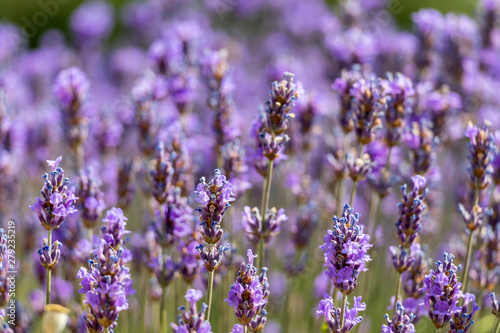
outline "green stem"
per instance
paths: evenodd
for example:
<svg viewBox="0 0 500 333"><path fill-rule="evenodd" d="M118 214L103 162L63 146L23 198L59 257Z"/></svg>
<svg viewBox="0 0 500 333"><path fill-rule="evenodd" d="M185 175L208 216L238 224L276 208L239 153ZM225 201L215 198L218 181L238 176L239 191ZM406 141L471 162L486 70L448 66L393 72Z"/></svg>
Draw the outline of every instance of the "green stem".
<svg viewBox="0 0 500 333"><path fill-rule="evenodd" d="M497 321L495 327L492 332L493 333L499 333L500 331L500 319L498 320Z"/></svg>
<svg viewBox="0 0 500 333"><path fill-rule="evenodd" d="M436 329L436 333L440 333L441 331L441 329Z"/></svg>
<svg viewBox="0 0 500 333"><path fill-rule="evenodd" d="M396 305L398 301L400 292L401 284L401 275L398 271L397 283L396 286L396 290L394 303L393 314L396 312Z"/></svg>
<svg viewBox="0 0 500 333"><path fill-rule="evenodd" d="M91 227L89 228L88 229L88 238L90 243L92 244L93 238L93 228Z"/></svg>
<svg viewBox="0 0 500 333"><path fill-rule="evenodd" d="M167 319L167 312L166 301L165 303L167 296L167 288L164 288L163 291L160 302L160 332L162 333L167 332L167 326L168 328Z"/></svg>
<svg viewBox="0 0 500 333"><path fill-rule="evenodd" d="M470 257L472 252L473 235L473 231L470 231L470 233L468 241L467 253L466 258L464 271L462 280L463 282L463 287L464 285L463 291L465 292L467 291L468 281L468 274Z"/></svg>
<svg viewBox="0 0 500 333"><path fill-rule="evenodd" d="M46 280L46 304L50 304L51 281L51 269L47 269ZM51 256L52 240L52 230L49 230L48 233L48 237L49 257Z"/></svg>
<svg viewBox="0 0 500 333"><path fill-rule="evenodd" d="M385 166L385 170L388 171L389 171L391 158L392 147L389 147L388 153Z"/></svg>
<svg viewBox="0 0 500 333"><path fill-rule="evenodd" d="M207 310L207 315L206 320L209 321L210 319L210 315L212 300L213 287L214 279L214 271L211 271L209 274L209 278L207 292L207 303L208 307Z"/></svg>
<svg viewBox="0 0 500 333"><path fill-rule="evenodd" d="M343 208L342 199L343 199L344 185L344 177L341 177L339 181L336 199L337 203L337 216L341 216Z"/></svg>
<svg viewBox="0 0 500 333"><path fill-rule="evenodd" d="M351 208L352 208L356 192L357 181L353 181L353 183L351 191L350 200L350 204Z"/></svg>
<svg viewBox="0 0 500 333"><path fill-rule="evenodd" d="M341 308L341 325L340 323L341 330L344 326L345 318L345 311L347 300L347 295L343 293L343 296Z"/></svg>
<svg viewBox="0 0 500 333"><path fill-rule="evenodd" d="M261 214L263 221L266 217L269 203L270 190L272 181L273 165L273 160L268 160L267 175L263 195L261 210ZM258 258L258 264L260 268L264 267L265 263L265 256L264 237L260 237L259 243ZM267 231L265 230L261 230L261 236Z"/></svg>

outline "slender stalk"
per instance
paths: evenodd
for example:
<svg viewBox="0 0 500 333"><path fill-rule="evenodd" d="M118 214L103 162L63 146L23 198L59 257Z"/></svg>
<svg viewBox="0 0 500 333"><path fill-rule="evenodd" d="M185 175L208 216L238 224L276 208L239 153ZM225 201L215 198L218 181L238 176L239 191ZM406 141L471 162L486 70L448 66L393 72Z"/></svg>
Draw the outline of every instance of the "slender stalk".
<svg viewBox="0 0 500 333"><path fill-rule="evenodd" d="M470 257L472 252L472 246L474 234L475 233L471 230L469 235L467 251L466 257L465 266L462 279L464 288L463 291L465 292L467 291L468 281L469 274L468 273L470 267L469 266ZM475 188L474 195L474 202L473 207L477 205L479 200L479 187L477 183Z"/></svg>
<svg viewBox="0 0 500 333"><path fill-rule="evenodd" d="M165 288L164 287L160 302L160 332L162 333L167 332L167 326L168 328L167 319L167 310L166 303L167 293L167 289Z"/></svg>
<svg viewBox="0 0 500 333"><path fill-rule="evenodd" d="M46 280L46 304L50 304L51 281L51 269L47 269ZM51 256L52 238L52 230L49 230L48 233L48 237L49 257Z"/></svg>
<svg viewBox="0 0 500 333"><path fill-rule="evenodd" d="M269 160L267 170L267 175L263 195L261 210L262 219L264 220L267 213L269 202L270 190L272 181L273 165L273 160ZM258 258L258 264L260 268L264 267L265 263L265 254L264 239L262 236L259 241ZM262 235L266 230L261 230Z"/></svg>
<svg viewBox="0 0 500 333"><path fill-rule="evenodd" d="M401 275L398 271L397 283L396 286L396 290L394 303L393 314L396 312L396 304L397 304L400 292L401 284Z"/></svg>
<svg viewBox="0 0 500 333"><path fill-rule="evenodd" d="M247 333L247 326L244 326L244 333Z"/></svg>
<svg viewBox="0 0 500 333"><path fill-rule="evenodd" d="M354 200L356 192L357 181L353 181L351 192L350 199L350 205L352 208Z"/></svg>
<svg viewBox="0 0 500 333"><path fill-rule="evenodd" d="M441 331L441 329L436 329L436 333L440 333Z"/></svg>
<svg viewBox="0 0 500 333"><path fill-rule="evenodd" d="M343 293L343 296L341 308L341 326L340 324L341 329L341 331L344 326L345 320L345 311L347 300L347 295Z"/></svg>
<svg viewBox="0 0 500 333"><path fill-rule="evenodd" d="M389 171L391 158L392 147L389 147L389 148L386 161L385 168L388 172Z"/></svg>
<svg viewBox="0 0 500 333"><path fill-rule="evenodd" d="M493 333L499 333L500 331L500 319L498 319L496 323L495 327L492 332Z"/></svg>
<svg viewBox="0 0 500 333"><path fill-rule="evenodd" d="M346 177L342 177L339 181L336 199L337 203L337 216L339 216L342 214L343 204L342 206L342 201L344 193L344 178Z"/></svg>
<svg viewBox="0 0 500 333"><path fill-rule="evenodd" d="M88 228L88 239L91 244L93 240L93 228Z"/></svg>
<svg viewBox="0 0 500 333"><path fill-rule="evenodd" d="M209 321L210 319L210 315L212 300L213 287L214 279L214 271L211 271L209 274L209 279L207 291L207 306L208 304L207 313L207 319L205 320Z"/></svg>
<svg viewBox="0 0 500 333"><path fill-rule="evenodd" d="M474 233L471 230L470 233L468 241L467 253L466 258L464 271L462 280L463 282L464 289L463 290L465 293L467 290L468 282L469 278L468 280L469 263L472 250L473 236Z"/></svg>

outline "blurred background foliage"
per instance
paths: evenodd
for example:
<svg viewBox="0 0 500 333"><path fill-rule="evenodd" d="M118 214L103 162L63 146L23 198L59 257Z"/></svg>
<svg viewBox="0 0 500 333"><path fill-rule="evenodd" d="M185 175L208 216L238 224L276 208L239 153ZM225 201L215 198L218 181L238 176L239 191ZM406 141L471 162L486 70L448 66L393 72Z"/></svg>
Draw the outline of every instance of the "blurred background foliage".
<svg viewBox="0 0 500 333"><path fill-rule="evenodd" d="M0 21L8 21L23 26L27 21L32 22L34 15L42 9L43 4L54 1L64 3L58 6L57 13L49 19L48 23L38 30L34 38L31 39L32 46L36 45L37 38L45 31L49 29L56 28L63 30L67 33L68 19L71 12L86 0L0 0ZM443 0L439 1L433 0L389 0L388 8L394 8L393 12L401 27L407 29L411 28L410 17L411 13L419 9L428 7L435 8L443 12L449 12L464 13L472 16L475 12L477 0ZM112 3L117 9L131 0L106 0ZM332 7L336 6L340 0L326 0ZM117 29L120 29L118 24Z"/></svg>

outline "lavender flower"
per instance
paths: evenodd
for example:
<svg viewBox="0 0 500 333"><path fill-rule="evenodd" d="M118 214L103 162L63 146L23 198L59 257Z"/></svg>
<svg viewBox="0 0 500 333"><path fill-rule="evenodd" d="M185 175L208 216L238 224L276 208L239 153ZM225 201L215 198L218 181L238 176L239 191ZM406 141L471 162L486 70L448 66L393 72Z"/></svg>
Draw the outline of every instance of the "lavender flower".
<svg viewBox="0 0 500 333"><path fill-rule="evenodd" d="M410 150L412 159L413 173L421 175L425 175L430 168L433 156L434 148L438 142L429 126L429 123L423 119L412 122L409 126L407 131L403 136L403 140Z"/></svg>
<svg viewBox="0 0 500 333"><path fill-rule="evenodd" d="M100 188L101 184L99 179L94 175L92 169L88 169L85 171L81 170L79 180L78 178L79 187L77 192L78 196L78 200L77 205L81 214L84 224L87 228L91 228L93 229L105 208L104 195Z"/></svg>
<svg viewBox="0 0 500 333"><path fill-rule="evenodd" d="M230 182L226 180L225 176L221 174L219 170L215 170L215 176L207 183L204 177L201 178L199 183L195 192L198 196L196 200L200 205L196 210L201 214L200 218L202 227L201 231L204 241L210 244L217 244L223 235L223 231L220 227L221 221L225 213L230 206L230 202L234 201L235 199L232 192L232 186Z"/></svg>
<svg viewBox="0 0 500 333"><path fill-rule="evenodd" d="M410 247L411 258L412 256L412 262L409 268L404 272L403 272L401 277L402 281L401 283L406 294L411 298L418 300L423 296L422 291L425 275L429 274L429 270L427 262L424 258L424 253L419 243L415 242Z"/></svg>
<svg viewBox="0 0 500 333"><path fill-rule="evenodd" d="M453 263L454 255L445 253L444 256L444 262L436 261L436 270L431 270L429 274L425 276L424 285L421 290L424 294L424 304L427 309L428 314L435 327L439 329L447 325L452 319L455 312L460 311L458 304L459 300L463 295L461 288L463 283L459 283L456 273L461 266L456 267Z"/></svg>
<svg viewBox="0 0 500 333"><path fill-rule="evenodd" d="M324 252L325 265L327 268L326 275L331 279L335 287L345 295L352 293L358 284L358 279L360 272L368 270L364 265L371 259L367 252L372 246L369 242L371 237L363 232L363 226L358 224L359 220L359 214L354 211L349 205L345 205L341 219L336 216L332 217L334 222L333 229L328 231L324 238L325 243L320 247Z"/></svg>
<svg viewBox="0 0 500 333"><path fill-rule="evenodd" d="M332 88L339 93L340 102L341 106L339 114L339 119L341 127L344 133L350 133L354 128L354 123L352 107L352 96L350 93L354 83L363 78L363 76L359 65L353 65L352 69L350 70L343 69L341 73L341 77L336 79L332 85Z"/></svg>
<svg viewBox="0 0 500 333"><path fill-rule="evenodd" d="M196 240L186 242L182 240L179 242L178 249L180 253L180 259L178 265L178 270L184 280L188 283L192 283L199 273L201 267L199 257L200 257L199 252L197 249L198 243Z"/></svg>
<svg viewBox="0 0 500 333"><path fill-rule="evenodd" d="M352 308L348 308L346 304L345 313L345 319L344 326L341 326L341 308L335 308L333 299L329 295L325 293L323 299L319 303L318 307L316 311L316 315L323 315L325 319L328 326L333 333L342 333L349 332L358 324L362 321L362 317L357 315L360 311L364 311L366 308L366 304L361 302L361 296L354 297L354 303Z"/></svg>
<svg viewBox="0 0 500 333"><path fill-rule="evenodd" d="M459 203L459 210L462 215L465 225L466 229L468 229L471 233L477 229L482 225L484 220L491 214L491 210L487 209L486 210L477 204L473 206L472 210L470 212L466 210L463 204Z"/></svg>
<svg viewBox="0 0 500 333"><path fill-rule="evenodd" d="M107 211L106 217L102 220L107 224L102 229L102 238L94 252L94 260L88 260L90 271L83 267L79 270L77 277L81 280L81 288L79 292L85 295L85 302L89 307L89 312L84 319L88 330L92 332L101 332L105 329L112 329L116 327L118 317L121 311L128 309L129 305L126 297L132 293L131 286L132 281L128 268L124 265L131 260L131 252L124 247L125 236L131 232L125 229L127 219L120 208L113 208Z"/></svg>
<svg viewBox="0 0 500 333"><path fill-rule="evenodd" d="M353 110L354 129L358 143L364 145L369 143L373 140L376 130L382 127L381 118L387 108L387 104L383 94L383 90L382 81L379 79L372 78L370 79L361 79L354 83L350 91L353 101L352 111Z"/></svg>
<svg viewBox="0 0 500 333"><path fill-rule="evenodd" d="M227 175L232 185L233 192L236 198L240 197L242 194L252 186L248 179L248 168L245 157L245 149L240 144L239 140L235 139L234 141L228 142L221 147L221 155L224 162L224 170Z"/></svg>
<svg viewBox="0 0 500 333"><path fill-rule="evenodd" d="M135 171L135 164L133 160L125 160L120 163L118 169L117 182L118 186L117 190L118 198L118 206L124 210L131 202L135 193L134 177Z"/></svg>
<svg viewBox="0 0 500 333"><path fill-rule="evenodd" d="M285 214L285 209L280 209L278 210L273 207L267 211L264 221L257 207L250 209L250 206L245 206L242 213L243 221L243 226L246 236L253 245L259 244L261 238L263 240L265 245L269 244L272 238L279 233L281 223L288 220L288 218Z"/></svg>
<svg viewBox="0 0 500 333"><path fill-rule="evenodd" d="M172 185L172 180L174 172L174 169L171 163L170 158L168 155L163 142L160 142L156 149L156 157L154 161L154 167L150 171L150 175L152 184L152 188L153 196L160 205L163 205L167 199L167 196Z"/></svg>
<svg viewBox="0 0 500 333"><path fill-rule="evenodd" d="M387 86L384 92L387 97L387 108L384 114L385 119L386 131L385 139L388 146L392 147L396 146L399 142L404 125L405 117L409 110L412 102L412 97L416 94L411 80L400 73L396 73L396 75L388 74Z"/></svg>
<svg viewBox="0 0 500 333"><path fill-rule="evenodd" d="M492 151L494 142L493 136L487 126L481 129L471 123L469 123L465 132L465 135L470 141L467 146L468 150L468 158L470 162L470 166L467 170L469 183L472 189L479 191L484 189L488 186L489 182L487 178L488 172L490 172L490 152Z"/></svg>
<svg viewBox="0 0 500 333"><path fill-rule="evenodd" d="M451 91L448 86L444 85L440 89L427 93L423 97L423 107L426 111L432 124L432 130L435 136L439 138L443 137L443 132L446 124L451 115L453 115L454 111L462 108L462 101L459 94Z"/></svg>
<svg viewBox="0 0 500 333"><path fill-rule="evenodd" d="M293 238L292 238L295 245L298 249L303 249L307 248L313 236L313 234L318 224L319 217L318 216L318 205L313 201L309 201L306 205L301 205L298 209L298 215L296 219L296 223L292 229Z"/></svg>
<svg viewBox="0 0 500 333"><path fill-rule="evenodd" d="M461 307L454 315L450 323L450 328L449 333L466 333L470 331L471 327L474 323L472 318L479 308L475 301L475 295L467 293L462 296L464 301ZM468 306L471 305L471 308Z"/></svg>
<svg viewBox="0 0 500 333"><path fill-rule="evenodd" d="M387 325L382 325L382 333L415 333L416 331L414 326L412 323L416 315L411 314L409 315L405 313L405 309L402 304L398 302L396 305L396 311L391 319L388 314L384 316L387 322Z"/></svg>
<svg viewBox="0 0 500 333"><path fill-rule="evenodd" d="M210 323L205 319L205 315L207 307L207 305L203 303L200 311L198 313L196 303L201 299L203 294L200 290L189 289L185 296L186 300L191 304L187 310L185 306L178 307L180 313L177 317L177 324L171 322L171 327L175 333L187 333L191 332L206 333L212 333L212 329Z"/></svg>
<svg viewBox="0 0 500 333"><path fill-rule="evenodd" d="M62 244L58 241L53 242L49 249L48 241L47 239L43 239L44 246L38 250L38 254L40 258L40 262L42 266L46 268L46 270L53 270L55 266L58 262L61 256L61 252L59 248Z"/></svg>
<svg viewBox="0 0 500 333"><path fill-rule="evenodd" d="M60 72L54 82L53 91L62 109L62 116L63 126L68 144L72 149L77 150L85 141L88 135L88 120L86 116L86 108L85 104L89 87L89 83L84 73L77 67L71 67Z"/></svg>
<svg viewBox="0 0 500 333"><path fill-rule="evenodd" d="M231 285L226 302L233 307L236 316L238 320L243 326L247 326L250 332L260 332L266 321L265 314L266 316L265 308L267 304L269 293L268 288L269 288L266 275L267 268L263 268L260 276L257 275L257 269L253 264L254 260L257 256L253 254L251 250L247 250L248 263L242 262L235 282Z"/></svg>
<svg viewBox="0 0 500 333"><path fill-rule="evenodd" d="M62 159L62 155L54 161L47 160L48 165L52 167L52 173L43 175L44 185L41 191L42 198L37 198L35 203L31 206L31 210L37 213L39 220L44 228L48 231L59 228L66 219L68 215L78 212L74 206L74 204L78 199L75 195L75 187L69 188L70 182L68 178L64 178L64 170L58 166Z"/></svg>
<svg viewBox="0 0 500 333"><path fill-rule="evenodd" d="M358 156L352 152L347 154L346 159L346 164L349 177L354 181L359 181L365 179L367 174L371 171L375 164L371 159L369 154L364 153Z"/></svg>
<svg viewBox="0 0 500 333"><path fill-rule="evenodd" d="M401 187L403 197L403 201L398 205L399 211L399 215L398 222L396 223L398 238L401 246L408 248L412 245L422 227L421 222L422 214L426 207L423 200L429 191L425 187L426 181L424 177L418 175L411 178L414 184L413 190L409 193L406 192L406 184Z"/></svg>

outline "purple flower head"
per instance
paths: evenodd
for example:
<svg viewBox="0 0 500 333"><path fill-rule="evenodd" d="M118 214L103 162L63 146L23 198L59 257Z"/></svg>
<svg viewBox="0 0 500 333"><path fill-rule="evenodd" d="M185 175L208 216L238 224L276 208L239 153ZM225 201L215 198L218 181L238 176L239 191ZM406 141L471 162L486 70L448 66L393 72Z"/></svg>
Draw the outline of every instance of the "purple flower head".
<svg viewBox="0 0 500 333"><path fill-rule="evenodd" d="M124 210L131 202L134 196L135 192L134 178L136 169L134 160L124 160L119 163L118 169L117 180L117 184L118 206Z"/></svg>
<svg viewBox="0 0 500 333"><path fill-rule="evenodd" d="M398 222L396 223L398 238L402 247L409 248L418 236L418 233L422 227L421 222L422 214L426 207L424 203L424 199L428 192L428 190L424 187L426 182L424 177L418 175L411 178L413 179L414 185L412 192L406 193L407 186L406 184L401 187L403 198L402 202L398 204L399 214Z"/></svg>
<svg viewBox="0 0 500 333"><path fill-rule="evenodd" d="M482 128L478 127L469 122L464 135L471 141L467 144L468 152L468 158L471 165L467 168L469 184L473 190L484 190L489 184L488 174L490 173L491 156L494 145L494 138L487 125Z"/></svg>
<svg viewBox="0 0 500 333"><path fill-rule="evenodd" d="M327 268L326 275L331 279L335 287L344 294L348 295L354 291L358 284L358 278L361 271L366 271L365 263L372 260L366 251L373 246L369 242L371 237L363 232L363 226L358 224L359 220L359 214L354 211L349 205L345 205L341 219L336 216L332 217L334 222L333 229L328 231L324 238L325 243L320 247L324 252L325 265Z"/></svg>
<svg viewBox="0 0 500 333"><path fill-rule="evenodd" d="M402 304L398 302L396 305L396 310L391 319L388 314L384 316L387 322L387 324L382 325L382 333L415 333L416 331L414 325L412 323L416 315L412 314L409 315L405 313L405 309Z"/></svg>
<svg viewBox="0 0 500 333"><path fill-rule="evenodd" d="M424 257L424 252L421 248L420 243L415 242L411 245L410 250L411 264L408 269L403 272L401 277L402 281L402 285L405 292L408 296L414 299L419 299L422 297L422 293L421 289L423 286L423 282L425 277L429 272L428 264Z"/></svg>
<svg viewBox="0 0 500 333"><path fill-rule="evenodd" d="M126 297L134 292L131 286L132 282L129 270L129 268L124 265L131 260L131 256L130 251L125 248L123 236L129 233L125 228L127 218L123 214L122 210L118 208L113 208L107 212L106 217L102 220L108 225L101 229L103 238L101 239L93 253L93 259L88 261L89 266L89 270L82 267L77 274L77 278L81 279L81 288L79 292L85 295L85 302L89 307L89 311L85 317L85 324L90 331L102 332L104 329L109 328L113 329L117 324L118 317L121 311L128 309L129 305Z"/></svg>
<svg viewBox="0 0 500 333"><path fill-rule="evenodd" d="M243 326L239 324L235 324L233 327L231 332L229 333L244 333L244 326Z"/></svg>
<svg viewBox="0 0 500 333"><path fill-rule="evenodd" d="M53 242L50 249L49 247L47 239L43 239L43 244L44 246L40 249L38 249L38 254L40 258L40 264L48 270L53 270L55 266L58 262L61 256L61 251L59 248L62 244L58 241Z"/></svg>
<svg viewBox="0 0 500 333"><path fill-rule="evenodd" d="M316 311L316 315L320 315L324 316L326 322L331 331L335 333L339 333L350 332L354 327L362 321L362 317L357 315L359 312L364 311L366 307L365 303L361 303L361 296L357 297L354 297L354 304L352 308L346 306L345 311L345 319L344 326L341 326L341 308L335 308L333 299L329 295L325 293L323 299L319 303L318 307Z"/></svg>
<svg viewBox="0 0 500 333"><path fill-rule="evenodd" d="M362 79L363 75L361 72L361 67L358 65L353 65L352 69L350 70L343 69L341 73L341 77L337 78L332 85L333 90L337 91L339 95L341 108L339 114L339 118L340 124L344 133L350 133L354 128L354 122L352 110L352 97L350 93L354 83Z"/></svg>
<svg viewBox="0 0 500 333"><path fill-rule="evenodd" d="M66 139L71 148L75 150L84 143L88 135L88 121L86 113L86 100L89 87L89 83L85 74L77 67L71 67L60 72L55 79L53 86L53 92L61 107L61 116Z"/></svg>
<svg viewBox="0 0 500 333"><path fill-rule="evenodd" d="M197 311L197 307L196 303L201 299L203 294L200 290L189 289L185 296L186 299L189 303L189 307L183 306L179 307L178 309L180 313L177 317L178 322L170 324L172 328L175 333L187 333L191 332L206 333L212 333L212 329L210 323L205 320L207 305L203 303L201 308L199 312Z"/></svg>
<svg viewBox="0 0 500 333"><path fill-rule="evenodd" d="M82 217L83 222L87 228L92 228L96 225L102 214L102 213L106 206L104 200L104 194L100 188L101 184L100 180L93 173L93 169L87 169L86 171L80 170L80 175L78 180L79 186L77 191L78 197L77 205Z"/></svg>
<svg viewBox="0 0 500 333"><path fill-rule="evenodd" d="M477 229L482 225L484 220L488 218L488 216L492 215L492 210L488 209L489 208L484 209L479 205L475 204L470 212L466 209L462 203L459 203L458 207L460 212L462 215L465 225L466 229L472 232Z"/></svg>
<svg viewBox="0 0 500 333"><path fill-rule="evenodd" d="M248 168L245 157L245 149L240 144L239 140L235 139L234 141L228 142L220 148L222 157L224 161L224 170L228 177L232 185L233 192L236 198L240 196L251 187L251 183L248 180Z"/></svg>
<svg viewBox="0 0 500 333"><path fill-rule="evenodd" d="M433 154L435 150L434 148L439 140L434 134L430 127L430 125L424 118L410 123L402 138L410 150L411 160L412 158L413 173L421 175L425 175L431 166L431 163L434 156Z"/></svg>
<svg viewBox="0 0 500 333"><path fill-rule="evenodd" d="M398 247L392 246L389 247L389 252L391 255L394 268L401 274L402 273L406 271L411 265L413 261L409 253L400 245Z"/></svg>
<svg viewBox="0 0 500 333"><path fill-rule="evenodd" d="M288 129L289 121L294 115L290 112L293 106L295 101L299 96L301 92L300 84L296 84L294 81L294 75L285 71L281 81L276 81L271 84L270 98L266 103L265 116L265 120L264 122L266 130L269 134L279 135L284 133Z"/></svg>
<svg viewBox="0 0 500 333"><path fill-rule="evenodd" d="M209 246L204 246L201 244L196 247L200 253L200 257L208 271L212 272L220 266L223 258L224 252L230 250L230 245L220 246L218 248L212 244L207 245Z"/></svg>
<svg viewBox="0 0 500 333"><path fill-rule="evenodd" d="M228 181L227 181L225 176L221 174L219 170L215 170L215 176L207 183L204 177L201 178L195 192L199 197L195 199L200 205L196 210L200 213L200 217L202 228L201 232L205 241L209 244L216 244L220 239L222 237L223 231L220 227L221 221L225 213L230 206L230 202L235 200L232 190L232 184Z"/></svg>
<svg viewBox="0 0 500 333"><path fill-rule="evenodd" d="M384 94L386 94L387 104L387 108L384 114L386 135L385 135L387 146L392 147L398 145L405 122L405 118L410 109L415 93L411 79L398 72L395 76L389 73L388 76L388 80L384 82L385 88Z"/></svg>
<svg viewBox="0 0 500 333"><path fill-rule="evenodd" d="M463 300L463 304L459 310L455 312L453 317L450 323L450 333L466 333L470 331L471 327L474 323L472 318L476 312L481 308L476 304L474 294L467 293L462 296Z"/></svg>
<svg viewBox="0 0 500 333"><path fill-rule="evenodd" d="M188 204L187 199L181 196L180 188L171 187L168 194L163 210L161 210L156 222L152 226L153 232L154 230L156 242L163 247L167 248L172 245L178 243L179 239L192 233L192 209Z"/></svg>
<svg viewBox="0 0 500 333"><path fill-rule="evenodd" d="M443 138L445 127L449 118L458 110L462 108L462 101L459 94L451 91L448 86L443 86L438 90L426 93L422 97L422 105L432 124L432 130L437 138Z"/></svg>
<svg viewBox="0 0 500 333"><path fill-rule="evenodd" d="M313 201L309 201L308 203L299 207L295 225L292 227L293 241L295 245L298 249L305 249L309 244L313 236L314 231L317 227L319 218L319 211L317 203Z"/></svg>
<svg viewBox="0 0 500 333"><path fill-rule="evenodd" d="M70 26L77 38L83 42L94 40L99 40L104 39L109 36L114 26L113 7L109 3L102 1L91 1L83 4L73 12L70 18Z"/></svg>
<svg viewBox="0 0 500 333"><path fill-rule="evenodd" d="M37 213L39 220L44 228L49 231L60 227L62 223L66 220L67 216L76 212L77 211L74 205L78 198L75 195L75 187L68 188L71 184L68 178L64 178L64 170L58 166L62 158L60 157L54 161L46 161L52 168L52 173L43 175L44 185L41 191L41 198L37 198L35 203L31 206L30 205L31 210Z"/></svg>
<svg viewBox="0 0 500 333"><path fill-rule="evenodd" d="M349 152L346 157L346 164L349 177L354 181L359 181L365 179L367 175L373 168L375 164L371 159L370 155L366 153L362 153L360 157L354 152Z"/></svg>
<svg viewBox="0 0 500 333"><path fill-rule="evenodd" d="M456 267L453 263L454 255L445 253L444 256L444 262L436 261L436 270L431 270L429 274L425 276L424 285L421 290L424 295L424 304L427 310L429 316L435 327L439 329L447 325L452 319L455 312L460 311L458 304L459 300L463 295L461 290L462 284L458 282L457 273L461 266Z"/></svg>
<svg viewBox="0 0 500 333"><path fill-rule="evenodd" d="M150 172L150 180L151 178L153 196L160 205L164 204L167 199L168 194L171 189L172 184L173 180L174 169L171 162L171 158L166 150L163 142L161 142L157 145L156 152L156 157L154 161L154 165Z"/></svg>
<svg viewBox="0 0 500 333"><path fill-rule="evenodd" d="M246 205L242 213L243 221L243 227L247 237L253 245L257 245L260 239L263 239L265 245L269 244L272 238L279 233L281 223L288 220L288 218L285 214L285 209L280 209L278 210L274 207L268 210L263 221L258 208L256 207L250 209L250 207Z"/></svg>
<svg viewBox="0 0 500 333"><path fill-rule="evenodd" d="M198 243L195 239L189 242L179 241L178 249L181 254L179 264L179 268L178 270L184 280L188 283L192 283L198 275L201 266L199 258L199 252L197 248Z"/></svg>
<svg viewBox="0 0 500 333"><path fill-rule="evenodd" d="M256 255L253 255L252 251L248 249L247 253L248 259L248 263L242 262L235 282L231 285L226 302L234 308L234 312L240 324L249 328L250 332L260 332L266 321L265 314L266 316L265 307L267 305L269 294L269 285L266 273L268 268L263 268L260 277L257 273L257 269L253 264Z"/></svg>
<svg viewBox="0 0 500 333"><path fill-rule="evenodd" d="M358 143L363 144L369 144L374 138L376 130L380 129L382 126L381 118L387 108L387 102L383 93L383 80L374 78L368 79L363 78L354 83L350 91L353 100L352 108L354 124L354 129Z"/></svg>

